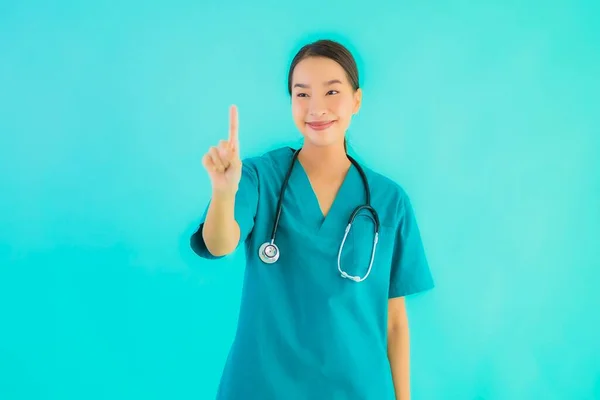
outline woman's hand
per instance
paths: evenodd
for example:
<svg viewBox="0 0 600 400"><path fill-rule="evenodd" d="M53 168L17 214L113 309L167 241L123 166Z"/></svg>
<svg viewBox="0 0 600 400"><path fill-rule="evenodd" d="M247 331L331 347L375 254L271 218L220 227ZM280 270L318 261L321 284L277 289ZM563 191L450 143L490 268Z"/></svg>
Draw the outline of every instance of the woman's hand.
<svg viewBox="0 0 600 400"><path fill-rule="evenodd" d="M238 124L238 114L236 105L231 105L230 112L229 137L227 141L221 140L217 146L211 147L202 159L202 163L209 175L212 186L213 194L218 195L236 195L241 177L242 164L239 151Z"/></svg>

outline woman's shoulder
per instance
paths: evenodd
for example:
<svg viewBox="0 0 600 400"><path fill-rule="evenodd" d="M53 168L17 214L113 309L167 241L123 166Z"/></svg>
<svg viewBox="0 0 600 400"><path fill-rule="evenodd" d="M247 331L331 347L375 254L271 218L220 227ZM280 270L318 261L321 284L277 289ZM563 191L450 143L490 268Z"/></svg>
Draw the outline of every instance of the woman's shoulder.
<svg viewBox="0 0 600 400"><path fill-rule="evenodd" d="M263 163L271 163L274 161L281 161L285 159L290 159L293 154L293 149L287 146L281 146L268 149L261 152L252 152L241 159L245 163L249 163L255 165Z"/></svg>
<svg viewBox="0 0 600 400"><path fill-rule="evenodd" d="M374 194L381 194L386 196L392 201L402 201L406 198L408 198L408 194L403 185L396 180L388 176L369 167L362 166L370 186L371 192Z"/></svg>
<svg viewBox="0 0 600 400"><path fill-rule="evenodd" d="M403 184L388 176L371 168L362 166L368 181L371 193L371 202L374 207L382 211L385 216L384 218L389 225L396 225L410 205L410 197Z"/></svg>
<svg viewBox="0 0 600 400"><path fill-rule="evenodd" d="M286 168L293 154L293 150L290 147L285 146L269 149L260 153L249 154L242 158L242 164L244 168L252 172L258 178L263 178L275 175L280 175L285 167Z"/></svg>

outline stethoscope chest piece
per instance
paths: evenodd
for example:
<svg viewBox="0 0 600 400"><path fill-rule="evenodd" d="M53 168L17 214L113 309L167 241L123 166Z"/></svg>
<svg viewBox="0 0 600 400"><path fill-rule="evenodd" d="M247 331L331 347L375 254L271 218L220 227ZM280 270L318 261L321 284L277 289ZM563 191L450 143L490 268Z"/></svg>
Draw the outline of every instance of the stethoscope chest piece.
<svg viewBox="0 0 600 400"><path fill-rule="evenodd" d="M271 264L276 262L279 258L280 253L278 247L272 242L265 242L260 246L259 251L259 257L264 263Z"/></svg>

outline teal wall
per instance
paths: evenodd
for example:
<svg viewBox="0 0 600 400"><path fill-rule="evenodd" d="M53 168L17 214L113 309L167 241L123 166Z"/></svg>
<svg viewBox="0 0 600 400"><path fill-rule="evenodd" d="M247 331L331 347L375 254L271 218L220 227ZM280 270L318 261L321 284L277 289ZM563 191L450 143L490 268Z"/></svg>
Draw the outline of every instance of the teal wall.
<svg viewBox="0 0 600 400"><path fill-rule="evenodd" d="M240 140L244 157L300 140L292 122L286 88L286 69L295 51L306 41L322 37L338 38L356 52L362 74L364 105L348 133L352 151L366 164L402 183L413 199L437 284L436 290L410 299L414 399L469 400L600 399L600 49L600 3L593 1L395 2L323 1L286 2L124 2L4 2L0 12L0 399L212 399L234 331L240 297L243 253L214 263L193 256L187 242L208 199L209 183L200 161L206 149L227 135L229 104L240 106Z"/></svg>

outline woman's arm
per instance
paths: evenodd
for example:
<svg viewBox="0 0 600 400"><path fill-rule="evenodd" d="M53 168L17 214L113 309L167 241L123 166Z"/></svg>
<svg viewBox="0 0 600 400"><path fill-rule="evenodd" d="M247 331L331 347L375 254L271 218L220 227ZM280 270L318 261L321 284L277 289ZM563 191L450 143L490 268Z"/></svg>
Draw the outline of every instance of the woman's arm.
<svg viewBox="0 0 600 400"><path fill-rule="evenodd" d="M388 305L388 358L390 363L395 391L396 400L410 400L410 352L409 329L404 297L397 297L389 300Z"/></svg>
<svg viewBox="0 0 600 400"><path fill-rule="evenodd" d="M234 217L235 203L235 194L227 195L223 194L213 193L204 224L202 234L208 250L213 256L221 256L226 255L234 251L238 243L240 236L240 228Z"/></svg>

